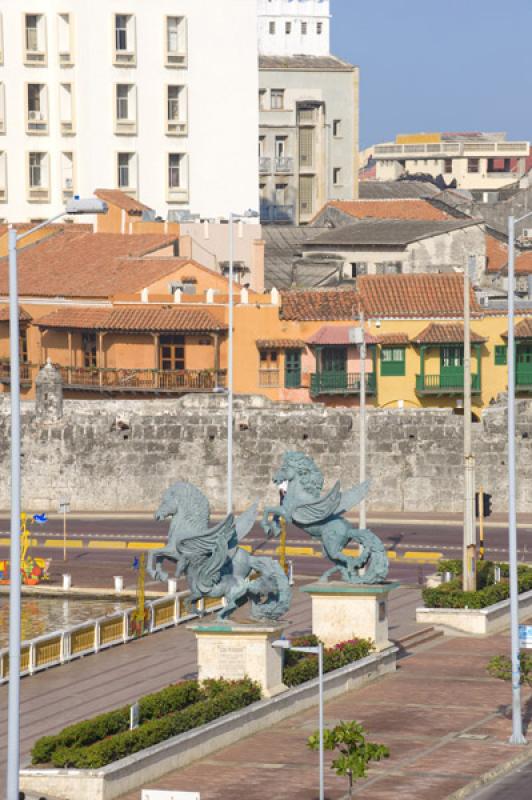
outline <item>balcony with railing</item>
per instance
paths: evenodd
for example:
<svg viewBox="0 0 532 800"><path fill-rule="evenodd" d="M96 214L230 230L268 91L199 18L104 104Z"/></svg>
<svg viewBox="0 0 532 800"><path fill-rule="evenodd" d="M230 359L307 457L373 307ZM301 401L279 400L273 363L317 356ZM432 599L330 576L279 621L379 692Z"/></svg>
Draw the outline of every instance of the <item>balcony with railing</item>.
<svg viewBox="0 0 532 800"><path fill-rule="evenodd" d="M314 397L322 395L353 395L360 394L361 384L361 377L360 373L349 373L341 371L335 372L331 371L311 374L310 394ZM376 394L376 374L374 372L365 374L365 384L367 394Z"/></svg>
<svg viewBox="0 0 532 800"><path fill-rule="evenodd" d="M260 219L262 224L293 224L295 219L295 205L277 205L266 203L261 203L260 214Z"/></svg>
<svg viewBox="0 0 532 800"><path fill-rule="evenodd" d="M59 366L65 390L111 393L138 393L177 394L193 392L215 392L226 387L226 372L222 370L188 370L170 371L150 369L65 367Z"/></svg>
<svg viewBox="0 0 532 800"><path fill-rule="evenodd" d="M294 159L291 157L277 157L275 160L275 174L293 174L294 170Z"/></svg>
<svg viewBox="0 0 532 800"><path fill-rule="evenodd" d="M463 394L464 388L464 374L452 374L448 375L442 374L425 375L416 375L416 393L419 395L434 395L457 394ZM481 391L481 380L479 374L472 374L472 392L478 395Z"/></svg>
<svg viewBox="0 0 532 800"><path fill-rule="evenodd" d="M259 174L264 175L271 174L272 170L272 160L270 157L260 156L259 159Z"/></svg>
<svg viewBox="0 0 532 800"><path fill-rule="evenodd" d="M31 387L33 380L33 376L36 369L35 365L25 362L20 364L20 387ZM8 386L11 384L11 369L9 360L2 359L4 360L0 360L0 384Z"/></svg>

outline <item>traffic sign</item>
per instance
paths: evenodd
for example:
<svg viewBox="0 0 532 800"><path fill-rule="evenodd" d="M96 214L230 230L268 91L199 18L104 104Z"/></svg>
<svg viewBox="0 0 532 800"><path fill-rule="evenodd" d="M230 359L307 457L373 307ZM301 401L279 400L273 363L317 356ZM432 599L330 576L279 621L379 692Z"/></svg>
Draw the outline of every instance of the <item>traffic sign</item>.
<svg viewBox="0 0 532 800"><path fill-rule="evenodd" d="M525 649L532 649L532 626L520 625L519 628L519 642L520 648Z"/></svg>

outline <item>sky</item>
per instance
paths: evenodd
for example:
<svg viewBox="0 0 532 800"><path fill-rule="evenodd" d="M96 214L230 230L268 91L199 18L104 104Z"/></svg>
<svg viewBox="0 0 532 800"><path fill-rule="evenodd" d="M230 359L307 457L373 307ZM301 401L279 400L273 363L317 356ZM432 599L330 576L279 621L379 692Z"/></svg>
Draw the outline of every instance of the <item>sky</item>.
<svg viewBox="0 0 532 800"><path fill-rule="evenodd" d="M361 148L393 139L397 133L410 133L424 131L506 131L511 140L532 140L532 0L364 0L331 0L332 21L332 53L358 65L361 71Z"/></svg>

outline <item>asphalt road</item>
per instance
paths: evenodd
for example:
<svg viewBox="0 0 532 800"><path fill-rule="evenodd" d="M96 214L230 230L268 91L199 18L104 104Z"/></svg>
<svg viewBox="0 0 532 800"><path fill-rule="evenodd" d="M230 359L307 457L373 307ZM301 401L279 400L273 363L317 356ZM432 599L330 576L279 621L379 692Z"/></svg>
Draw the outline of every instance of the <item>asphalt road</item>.
<svg viewBox="0 0 532 800"><path fill-rule="evenodd" d="M450 557L459 557L462 546L462 528L459 522L444 524L436 520L405 522L370 523L371 528L384 542L388 549L396 550L400 556L401 551L439 551ZM67 520L67 536L71 538L81 538L85 544L100 539L109 540L149 542L165 540L169 523L160 523L151 518L125 517L88 518L69 516ZM495 560L504 558L507 554L507 530L499 524L495 527L486 524L485 532L486 554ZM63 538L63 524L61 519L53 518L44 526L32 526L32 535L40 539ZM528 554L532 552L532 525L518 529L519 558L528 561ZM287 544L294 546L310 546L317 543L296 527L288 526ZM245 541L257 548L265 539L261 527L256 524ZM8 536L9 518L0 515L0 536ZM272 539L267 543L272 546Z"/></svg>
<svg viewBox="0 0 532 800"><path fill-rule="evenodd" d="M507 776L474 794L469 796L469 800L529 800L532 796L532 760Z"/></svg>

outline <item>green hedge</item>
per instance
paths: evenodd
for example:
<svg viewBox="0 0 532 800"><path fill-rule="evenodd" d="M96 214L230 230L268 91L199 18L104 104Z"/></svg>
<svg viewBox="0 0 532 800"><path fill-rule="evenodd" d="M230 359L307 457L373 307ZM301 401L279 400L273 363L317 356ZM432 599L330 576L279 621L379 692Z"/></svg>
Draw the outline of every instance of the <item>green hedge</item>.
<svg viewBox="0 0 532 800"><path fill-rule="evenodd" d="M512 669L511 660L508 656L500 655L491 658L487 666L487 671L490 676L501 679L506 681L510 681L512 676ZM526 684L532 687L532 654L526 653L520 653L520 666L521 684Z"/></svg>
<svg viewBox="0 0 532 800"><path fill-rule="evenodd" d="M338 669L363 658L370 654L374 649L374 645L370 640L362 639L354 639L339 644L332 648L324 649L324 660L323 667L325 673ZM318 676L318 657L314 655L288 651L285 655L285 663L283 671L283 682L290 687L299 685ZM318 645L318 639L312 636L292 640L293 645L300 646L314 646Z"/></svg>
<svg viewBox="0 0 532 800"><path fill-rule="evenodd" d="M32 764L51 763L57 767L98 768L127 755L138 751L245 706L261 698L260 687L248 680L238 682L208 681L201 689L197 681L188 681L145 697L139 703L139 713L140 728L129 731L129 706L66 728L59 735L39 738L32 751Z"/></svg>
<svg viewBox="0 0 532 800"><path fill-rule="evenodd" d="M435 588L425 588L422 593L424 603L426 608L463 608L480 609L509 598L508 569L508 564L501 564L501 574L502 582L497 584L493 583L495 563L487 561L478 563L477 580L478 590L474 592L464 592L461 587L462 562L457 560L439 562L438 573L449 571L456 576L452 581ZM518 569L518 578L519 592L523 593L532 589L532 568L522 565Z"/></svg>

